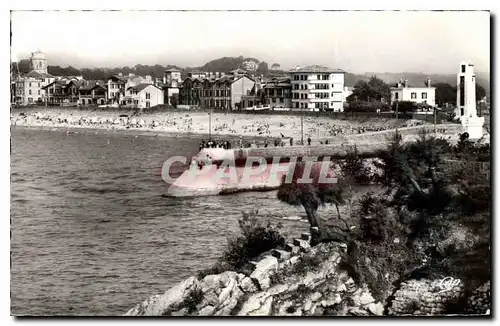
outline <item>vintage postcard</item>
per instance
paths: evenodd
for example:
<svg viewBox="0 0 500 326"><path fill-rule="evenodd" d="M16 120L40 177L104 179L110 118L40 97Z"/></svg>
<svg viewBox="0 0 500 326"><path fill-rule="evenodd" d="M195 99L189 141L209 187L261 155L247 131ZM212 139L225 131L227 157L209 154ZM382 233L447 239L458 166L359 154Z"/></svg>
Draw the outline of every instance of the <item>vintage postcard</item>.
<svg viewBox="0 0 500 326"><path fill-rule="evenodd" d="M11 11L10 77L11 315L16 316L368 316L490 316L491 278L490 11L24 11Z"/></svg>

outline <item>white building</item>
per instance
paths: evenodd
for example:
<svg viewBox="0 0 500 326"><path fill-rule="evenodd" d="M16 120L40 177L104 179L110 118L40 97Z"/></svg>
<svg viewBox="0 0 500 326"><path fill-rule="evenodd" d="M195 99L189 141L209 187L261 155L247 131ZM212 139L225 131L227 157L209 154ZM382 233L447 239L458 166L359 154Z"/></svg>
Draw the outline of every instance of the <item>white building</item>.
<svg viewBox="0 0 500 326"><path fill-rule="evenodd" d="M426 82L424 87L409 86L407 80L403 81L399 81L396 87L391 87L391 104L397 101L408 101L416 103L425 104L434 107L435 105L435 87L432 87L430 78L428 78Z"/></svg>
<svg viewBox="0 0 500 326"><path fill-rule="evenodd" d="M344 71L337 69L332 69L322 66L315 65L302 68L298 67L290 71L292 87L292 107L296 109L319 110L329 110L339 112L343 111L343 106L344 98L343 94L344 90Z"/></svg>
<svg viewBox="0 0 500 326"><path fill-rule="evenodd" d="M243 70L244 69L248 71L255 72L258 68L258 63L252 60L247 60L242 63Z"/></svg>
<svg viewBox="0 0 500 326"><path fill-rule="evenodd" d="M152 84L145 84L143 83L127 88L125 99L126 105L138 108L148 108L164 104L164 95L162 90Z"/></svg>
<svg viewBox="0 0 500 326"><path fill-rule="evenodd" d="M50 84L55 81L55 77L49 74L47 70L48 62L45 54L39 51L31 53L30 62L31 71L28 73L16 78L13 91L15 91L14 102L19 105L26 105L38 103L44 103L46 98L43 87Z"/></svg>

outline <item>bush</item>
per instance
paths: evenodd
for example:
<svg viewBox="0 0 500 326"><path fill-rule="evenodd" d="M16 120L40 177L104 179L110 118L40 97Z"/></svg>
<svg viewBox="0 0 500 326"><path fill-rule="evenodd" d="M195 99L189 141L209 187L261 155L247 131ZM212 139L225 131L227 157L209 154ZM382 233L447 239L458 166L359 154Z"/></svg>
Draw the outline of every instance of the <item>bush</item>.
<svg viewBox="0 0 500 326"><path fill-rule="evenodd" d="M222 261L236 269L240 268L251 259L255 258L262 253L278 247L284 247L285 243L285 238L279 233L280 223L276 227L272 226L269 219L265 225L257 217L259 211L253 211L249 213L243 213L243 217L238 221L242 235L235 238L229 239L227 247L222 256Z"/></svg>
<svg viewBox="0 0 500 326"><path fill-rule="evenodd" d="M217 262L211 267L198 272L198 278L201 279L208 275L219 274L229 270L241 270L248 261L267 251L278 248L284 248L286 239L280 233L281 223L273 227L269 219L265 225L258 217L258 210L248 213L243 212L243 217L238 221L241 235L228 240L228 245Z"/></svg>
<svg viewBox="0 0 500 326"><path fill-rule="evenodd" d="M377 112L378 110L382 111L386 111L390 108L387 104L377 101L351 101L345 109L344 112Z"/></svg>

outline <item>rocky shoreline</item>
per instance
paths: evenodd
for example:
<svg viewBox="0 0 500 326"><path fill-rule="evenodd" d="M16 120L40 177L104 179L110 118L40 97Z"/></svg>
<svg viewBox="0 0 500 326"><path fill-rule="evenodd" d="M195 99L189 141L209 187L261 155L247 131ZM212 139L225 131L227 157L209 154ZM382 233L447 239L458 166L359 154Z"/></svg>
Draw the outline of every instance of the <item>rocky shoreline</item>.
<svg viewBox="0 0 500 326"><path fill-rule="evenodd" d="M286 250L272 250L261 255L253 261L249 262L244 271L230 271L201 278L193 276L178 284L161 295L155 295L138 304L125 313L125 316L308 316L369 316L400 315L442 315L447 305L462 294L463 286L458 284L444 293L439 285L442 280L408 280L392 291L394 295L383 301L376 300L366 284L357 284L341 266L342 257L346 254L347 244L332 242L319 244L313 247L309 245L310 233L304 233L301 237L286 245ZM469 306L473 314L488 314L490 302L490 286L489 282L477 289L469 299Z"/></svg>

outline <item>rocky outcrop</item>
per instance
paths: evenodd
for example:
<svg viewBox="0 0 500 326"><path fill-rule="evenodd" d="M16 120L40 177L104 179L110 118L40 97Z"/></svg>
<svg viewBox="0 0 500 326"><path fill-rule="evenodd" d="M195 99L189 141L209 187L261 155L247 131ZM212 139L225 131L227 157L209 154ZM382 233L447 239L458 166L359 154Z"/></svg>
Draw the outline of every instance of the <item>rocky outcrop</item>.
<svg viewBox="0 0 500 326"><path fill-rule="evenodd" d="M455 301L463 295L463 285L458 282L448 282L443 287L443 280L410 280L403 282L393 295L388 303L375 300L366 284L358 284L344 271L339 268L340 259L346 252L346 245L339 243L322 243L313 247L308 244L310 237L307 233L287 245L285 250L273 250L262 255L240 273L229 271L219 274L206 276L201 280L191 277L161 295L151 297L127 312L125 316L227 316L231 315L246 316L318 316L325 315L348 316L417 315L437 315L445 313L447 304ZM477 313L485 313L490 306L490 285L488 283L475 290L467 305Z"/></svg>

